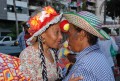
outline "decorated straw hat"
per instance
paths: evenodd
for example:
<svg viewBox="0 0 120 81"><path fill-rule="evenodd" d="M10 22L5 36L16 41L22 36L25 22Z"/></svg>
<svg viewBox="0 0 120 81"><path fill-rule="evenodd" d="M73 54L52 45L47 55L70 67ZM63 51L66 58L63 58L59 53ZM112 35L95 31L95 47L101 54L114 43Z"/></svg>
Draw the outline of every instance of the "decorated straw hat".
<svg viewBox="0 0 120 81"><path fill-rule="evenodd" d="M97 17L97 16L89 12L85 11L82 11L78 13L68 12L63 14L63 15L69 22L70 23L71 23L77 26L78 27L79 27L84 30L100 38L107 39L109 39L110 38L108 34L101 29L102 27L102 23Z"/></svg>
<svg viewBox="0 0 120 81"><path fill-rule="evenodd" d="M46 7L44 7L41 12L39 12L35 15L31 17L28 21L28 23L30 26L29 30L27 31L30 33L31 37L27 40L27 44L30 45L32 43L34 42L31 42L34 38L35 37L41 34L45 31L46 31L46 29L50 27L50 25L57 23L61 20L62 16L62 14L58 14L52 7L48 6Z"/></svg>

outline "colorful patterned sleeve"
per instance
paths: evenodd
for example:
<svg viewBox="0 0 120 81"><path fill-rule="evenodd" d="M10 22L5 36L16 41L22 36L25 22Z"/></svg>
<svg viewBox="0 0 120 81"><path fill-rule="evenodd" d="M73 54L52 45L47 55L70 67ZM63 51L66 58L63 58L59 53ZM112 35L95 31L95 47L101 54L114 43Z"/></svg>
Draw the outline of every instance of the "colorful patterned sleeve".
<svg viewBox="0 0 120 81"><path fill-rule="evenodd" d="M30 77L31 79L31 81L35 81L38 79L34 76L37 76L36 72L37 73L35 69L36 64L35 66L34 61L32 50L31 52L32 49L25 49L22 53L21 51L20 57L20 61L21 63L20 67L21 73L22 71L24 75L28 78Z"/></svg>

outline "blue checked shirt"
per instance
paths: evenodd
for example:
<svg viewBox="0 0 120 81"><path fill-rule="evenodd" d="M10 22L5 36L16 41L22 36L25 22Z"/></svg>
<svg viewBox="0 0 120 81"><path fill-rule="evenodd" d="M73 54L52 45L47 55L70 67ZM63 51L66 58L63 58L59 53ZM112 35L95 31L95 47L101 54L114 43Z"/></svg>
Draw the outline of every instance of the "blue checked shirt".
<svg viewBox="0 0 120 81"><path fill-rule="evenodd" d="M69 81L69 78L70 80L72 74L74 74L75 77L81 76L82 75L83 76L83 80L79 80L82 81L115 81L111 67L110 67L106 58L102 52L101 52L99 47L97 44L86 48L82 51L79 53L78 54L76 57L76 62L71 69L69 73L65 78L63 81Z"/></svg>

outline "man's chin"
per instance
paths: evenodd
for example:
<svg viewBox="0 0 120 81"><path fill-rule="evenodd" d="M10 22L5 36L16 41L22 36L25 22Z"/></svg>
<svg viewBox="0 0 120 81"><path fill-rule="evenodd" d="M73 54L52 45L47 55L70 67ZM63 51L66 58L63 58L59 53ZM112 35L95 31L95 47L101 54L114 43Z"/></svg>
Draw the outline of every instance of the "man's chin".
<svg viewBox="0 0 120 81"><path fill-rule="evenodd" d="M76 50L71 48L70 50L73 52L79 52Z"/></svg>

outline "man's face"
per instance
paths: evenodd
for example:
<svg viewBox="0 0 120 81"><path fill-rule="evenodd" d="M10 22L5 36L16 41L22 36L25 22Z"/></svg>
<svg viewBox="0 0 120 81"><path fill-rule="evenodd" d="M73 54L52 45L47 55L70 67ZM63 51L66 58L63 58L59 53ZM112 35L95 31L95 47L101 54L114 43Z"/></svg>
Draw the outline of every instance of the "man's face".
<svg viewBox="0 0 120 81"><path fill-rule="evenodd" d="M70 46L70 50L74 51L75 52L79 52L79 46L78 48L79 44L80 40L79 42L79 36L77 35L78 33L76 30L74 25L70 24L70 28L68 32L68 42L69 40L68 45Z"/></svg>

